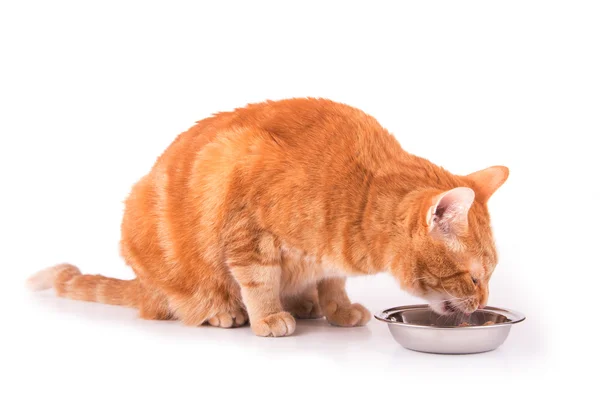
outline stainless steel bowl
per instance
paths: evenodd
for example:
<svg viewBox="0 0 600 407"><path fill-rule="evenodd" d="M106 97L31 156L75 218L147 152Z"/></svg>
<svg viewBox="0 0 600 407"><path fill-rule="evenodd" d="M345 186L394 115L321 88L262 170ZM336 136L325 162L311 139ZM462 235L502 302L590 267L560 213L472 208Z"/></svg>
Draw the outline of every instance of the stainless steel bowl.
<svg viewBox="0 0 600 407"><path fill-rule="evenodd" d="M442 316L435 313L425 304L397 307L385 310L377 314L375 318L388 324L389 329L395 340L405 348L421 352L445 354L465 354L487 352L495 349L501 345L507 337L513 324L521 322L526 318L522 315L510 310L492 307L486 307L473 313L469 317L456 315ZM464 322L471 326L457 326ZM492 325L482 325L487 322L492 322Z"/></svg>

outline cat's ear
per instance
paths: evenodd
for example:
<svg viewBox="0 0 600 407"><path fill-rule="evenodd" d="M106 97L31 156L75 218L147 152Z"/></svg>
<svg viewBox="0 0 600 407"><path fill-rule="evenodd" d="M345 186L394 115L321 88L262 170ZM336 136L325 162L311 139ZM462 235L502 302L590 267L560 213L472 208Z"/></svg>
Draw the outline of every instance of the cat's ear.
<svg viewBox="0 0 600 407"><path fill-rule="evenodd" d="M487 202L489 199L496 191L507 179L509 175L509 169L504 166L493 166L473 173L466 176L472 183L478 200L483 203Z"/></svg>
<svg viewBox="0 0 600 407"><path fill-rule="evenodd" d="M458 187L438 195L433 199L433 203L429 208L426 219L427 224L430 233L439 233L444 236L455 235L464 233L468 226L468 214L475 197L475 193L472 189L465 187Z"/></svg>

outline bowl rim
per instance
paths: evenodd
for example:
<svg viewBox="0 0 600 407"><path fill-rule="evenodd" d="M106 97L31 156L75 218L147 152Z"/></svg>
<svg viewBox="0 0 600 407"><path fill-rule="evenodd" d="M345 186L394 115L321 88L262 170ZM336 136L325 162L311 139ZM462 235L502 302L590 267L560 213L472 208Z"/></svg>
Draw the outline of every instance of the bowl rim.
<svg viewBox="0 0 600 407"><path fill-rule="evenodd" d="M429 305L425 304L416 304L414 305L398 306L381 311L374 315L375 318L380 321L392 325L425 329L442 330L465 329L492 329L504 326L517 324L525 320L526 318L523 314L509 309L490 306L486 306L483 310L489 311L506 316L510 316L511 320L491 325L459 326L436 326L422 325L389 320L387 317L391 312L406 311L414 309L421 310L419 309L429 308ZM474 312L479 312L482 310L478 310Z"/></svg>

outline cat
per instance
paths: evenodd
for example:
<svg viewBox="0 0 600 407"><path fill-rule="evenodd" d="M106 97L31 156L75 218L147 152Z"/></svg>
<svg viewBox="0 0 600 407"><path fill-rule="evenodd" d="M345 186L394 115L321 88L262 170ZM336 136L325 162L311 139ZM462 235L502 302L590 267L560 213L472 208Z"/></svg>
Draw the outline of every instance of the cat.
<svg viewBox="0 0 600 407"><path fill-rule="evenodd" d="M326 99L297 98L252 104L229 112L222 112L200 121L177 138L156 161L151 171L136 184L127 199L122 224L121 254L137 278L127 281L96 275L83 275L74 265L62 264L40 271L27 281L33 290L53 288L62 297L138 308L140 318L157 320L178 319L189 326L208 324L228 329L249 323L255 335L279 337L294 333L297 318L326 318L330 324L345 327L364 326L372 316L364 306L351 302L345 290L346 277L390 272L403 289L426 300L437 314L471 313L487 304L489 279L498 261L487 206L488 199L508 179L508 168L496 165L465 176L454 175L429 161L409 153L373 117L356 108Z"/></svg>

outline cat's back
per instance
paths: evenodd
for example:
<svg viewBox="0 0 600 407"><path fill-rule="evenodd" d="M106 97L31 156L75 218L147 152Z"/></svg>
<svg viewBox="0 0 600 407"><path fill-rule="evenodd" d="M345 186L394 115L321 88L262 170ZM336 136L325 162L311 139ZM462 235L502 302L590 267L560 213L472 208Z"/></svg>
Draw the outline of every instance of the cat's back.
<svg viewBox="0 0 600 407"><path fill-rule="evenodd" d="M396 158L402 155L403 151L394 137L371 116L357 108L327 99L307 98L295 98L251 104L228 112L221 112L198 122L174 141L157 161L149 177L160 191L165 190L171 199L182 202L190 186L204 185L204 190L213 187L220 189L231 180L230 175L235 171L242 173L243 178L254 172L264 175L285 174L298 180L303 174L313 179L331 174L342 174L353 170L347 165L357 165L366 171L376 174L396 172ZM259 181L255 176L253 182Z"/></svg>
<svg viewBox="0 0 600 407"><path fill-rule="evenodd" d="M327 99L309 98L293 98L252 104L226 112L220 112L201 121L178 137L166 153L179 145L186 145L185 150L197 150L212 142L216 142L224 138L231 142L244 142L243 137L236 139L235 135L249 135L256 134L269 135L269 139L291 148L304 147L318 147L326 143L333 146L346 143L361 143L390 141L390 135L374 118L357 108Z"/></svg>

